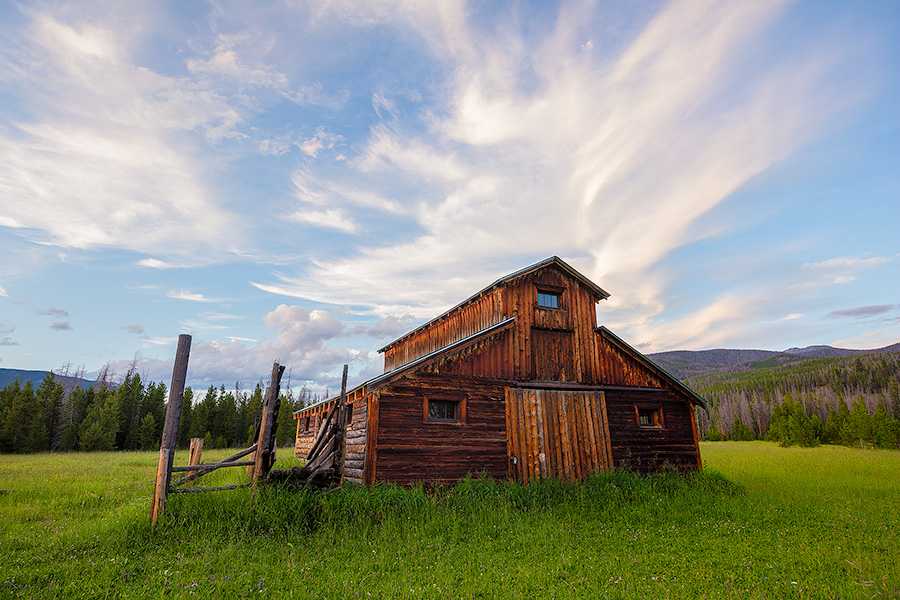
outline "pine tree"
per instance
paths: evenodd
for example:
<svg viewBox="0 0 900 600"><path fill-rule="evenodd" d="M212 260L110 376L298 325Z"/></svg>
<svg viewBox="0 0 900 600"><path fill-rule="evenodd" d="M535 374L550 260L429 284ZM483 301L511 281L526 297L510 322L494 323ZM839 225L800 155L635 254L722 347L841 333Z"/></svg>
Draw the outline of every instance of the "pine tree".
<svg viewBox="0 0 900 600"><path fill-rule="evenodd" d="M106 388L102 388L95 396L94 401L81 425L79 433L79 448L84 451L114 450L116 438L120 421L118 399L115 394Z"/></svg>
<svg viewBox="0 0 900 600"><path fill-rule="evenodd" d="M122 382L115 390L115 397L118 404L118 431L115 442L115 447L122 449L137 449L139 445L138 431L141 417L141 404L143 399L144 387L139 375L134 370L133 366Z"/></svg>
<svg viewBox="0 0 900 600"><path fill-rule="evenodd" d="M62 403L64 390L61 382L56 379L54 374L50 372L44 378L36 393L36 405L41 415L38 430L39 438L35 437L35 450L48 451L56 449L61 441Z"/></svg>
<svg viewBox="0 0 900 600"><path fill-rule="evenodd" d="M76 387L72 392L69 399L69 411L68 424L64 430L60 449L66 451L72 451L79 448L79 432L82 423L87 414L89 408L94 400L95 392L93 387Z"/></svg>
<svg viewBox="0 0 900 600"><path fill-rule="evenodd" d="M140 450L152 450L158 448L161 442L156 433L157 428L156 424L156 420L152 412L147 412L141 421L139 428Z"/></svg>

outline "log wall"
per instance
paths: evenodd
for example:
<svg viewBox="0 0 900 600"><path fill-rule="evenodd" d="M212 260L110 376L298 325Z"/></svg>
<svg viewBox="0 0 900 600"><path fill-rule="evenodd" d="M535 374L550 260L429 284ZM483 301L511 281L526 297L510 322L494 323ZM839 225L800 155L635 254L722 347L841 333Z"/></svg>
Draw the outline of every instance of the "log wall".
<svg viewBox="0 0 900 600"><path fill-rule="evenodd" d="M350 405L352 409L351 418L346 431L346 439L344 463L343 480L358 483L364 483L365 454L367 441L368 419L368 398L362 398Z"/></svg>
<svg viewBox="0 0 900 600"><path fill-rule="evenodd" d="M483 471L494 478L505 478L507 474L507 451L504 394L503 386L473 379L417 374L402 379L379 390L377 425L377 454L374 460L374 479L406 484L416 480L452 482L470 473L477 474ZM424 423L424 396L430 399L466 400L466 423Z"/></svg>
<svg viewBox="0 0 900 600"><path fill-rule="evenodd" d="M605 395L613 463L615 468L629 468L641 471L662 470L670 467L680 469L692 469L700 467L700 457L696 439L691 406L682 396L667 390L606 390ZM664 427L643 427L638 424L635 406L662 408Z"/></svg>

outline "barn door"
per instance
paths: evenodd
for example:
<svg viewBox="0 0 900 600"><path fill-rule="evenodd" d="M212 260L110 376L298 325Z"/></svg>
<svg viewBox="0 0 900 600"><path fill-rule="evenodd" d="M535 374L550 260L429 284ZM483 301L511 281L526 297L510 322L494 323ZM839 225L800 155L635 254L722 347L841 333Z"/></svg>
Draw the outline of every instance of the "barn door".
<svg viewBox="0 0 900 600"><path fill-rule="evenodd" d="M524 483L539 478L554 477L566 480L581 480L591 474L610 469L612 464L604 395L601 391L560 390L519 388L506 388L507 440L510 476Z"/></svg>

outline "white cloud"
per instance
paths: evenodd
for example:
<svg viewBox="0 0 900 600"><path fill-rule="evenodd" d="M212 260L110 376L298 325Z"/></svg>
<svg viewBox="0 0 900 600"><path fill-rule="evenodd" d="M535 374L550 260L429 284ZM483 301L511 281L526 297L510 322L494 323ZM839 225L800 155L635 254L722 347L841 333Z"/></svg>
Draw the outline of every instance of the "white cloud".
<svg viewBox="0 0 900 600"><path fill-rule="evenodd" d="M671 306L666 293L672 277L649 276L656 265L674 250L719 231L701 226L699 220L757 175L805 143L860 94L834 94L829 74L846 59L813 44L783 53L772 53L769 26L782 14L784 3L776 0L744 4L716 4L687 0L669 3L616 54L582 50L590 10L575 4L563 6L555 28L541 39L527 38L511 26L489 35L471 23L462 4L450 2L430 7L383 1L353 13L345 2L329 2L321 12L355 24L386 23L415 30L451 75L445 105L429 106L419 116L428 128L423 134L380 89L372 99L384 121L372 127L366 146L350 166L379 195L387 180L421 192L413 211L420 233L357 248L354 254L319 258L295 276L280 274L279 281L254 283L259 289L324 302L362 306L379 315L411 313L428 318L508 271L556 253L613 293L612 306L623 324L641 333ZM705 317L720 323L753 308L725 295L685 324L694 329L669 331L659 322L661 338L711 343L726 339L701 323ZM355 232L366 226L334 208L292 215L296 221ZM306 204L324 207L343 206L339 194L323 186L314 188L297 185ZM760 64L747 58L765 55Z"/></svg>
<svg viewBox="0 0 900 600"><path fill-rule="evenodd" d="M353 372L371 374L375 359L369 352L339 347L335 342L346 338L346 328L342 321L329 312L320 310L307 311L301 307L281 304L262 318L269 333L259 341L231 336L228 341L202 341L195 339L191 352L188 375L188 380L215 383L221 382L225 374L234 380L251 381L267 376L274 360L291 367L295 380L314 381L322 385L339 383L339 374L334 372L337 365L348 363L354 366ZM139 367L153 380L164 380L171 375L172 359L144 359ZM120 361L113 366L119 370L126 368L129 361ZM175 339L149 341L172 345Z"/></svg>
<svg viewBox="0 0 900 600"><path fill-rule="evenodd" d="M152 258L148 258L139 261L135 264L139 266L156 269L167 269L178 268L178 266L170 262Z"/></svg>
<svg viewBox="0 0 900 600"><path fill-rule="evenodd" d="M0 286L0 296L4 297L8 297L8 294L4 287Z"/></svg>
<svg viewBox="0 0 900 600"><path fill-rule="evenodd" d="M229 302L229 299L219 298L210 298L206 297L201 293L197 293L182 289L177 291L170 291L166 293L166 297L174 299L205 303L214 303Z"/></svg>
<svg viewBox="0 0 900 600"><path fill-rule="evenodd" d="M5 88L13 94L22 93L34 110L28 114L8 114L0 138L0 160L4 165L0 180L4 193L3 225L31 229L25 234L38 241L71 248L119 247L138 251L188 255L203 247L207 256L223 247L222 239L239 245L243 236L232 215L218 207L210 198L201 141L194 134L220 136L241 120L226 98L190 79L165 76L132 62L133 46L146 32L109 25L115 17L67 21L38 11L25 13L31 24L19 46L0 46L0 60L11 66Z"/></svg>
<svg viewBox="0 0 900 600"><path fill-rule="evenodd" d="M240 87L272 87L279 88L285 86L288 82L287 77L276 69L265 65L252 67L244 63L244 58L239 53L236 46L246 42L260 43L247 35L240 36L220 34L217 38L215 46L206 59L190 59L186 61L187 68L195 74L223 77L227 78Z"/></svg>

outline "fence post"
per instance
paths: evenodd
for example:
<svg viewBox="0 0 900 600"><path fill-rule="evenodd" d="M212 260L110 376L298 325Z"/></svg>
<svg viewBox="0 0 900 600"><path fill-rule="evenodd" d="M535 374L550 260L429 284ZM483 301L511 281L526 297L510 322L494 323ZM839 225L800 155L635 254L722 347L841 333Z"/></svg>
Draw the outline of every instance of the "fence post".
<svg viewBox="0 0 900 600"><path fill-rule="evenodd" d="M151 510L151 524L155 525L164 508L171 477L171 471L177 439L178 427L183 399L192 336L185 334L179 336L163 431L153 502Z"/></svg>
<svg viewBox="0 0 900 600"><path fill-rule="evenodd" d="M252 483L254 492L258 479L266 477L272 465L272 445L273 423L276 412L276 407L280 400L280 382L284 367L279 365L276 360L273 365L269 387L264 400L255 460Z"/></svg>
<svg viewBox="0 0 900 600"><path fill-rule="evenodd" d="M191 438L190 443L189 457L188 466L195 466L201 463L203 445L204 443L204 438ZM186 486L193 486L193 482L189 482Z"/></svg>
<svg viewBox="0 0 900 600"><path fill-rule="evenodd" d="M336 435L336 450L340 453L336 465L335 479L338 484L342 484L346 449L346 437L347 417L346 401L348 370L348 365L344 363L342 374L341 395L340 393L339 408L338 429Z"/></svg>

